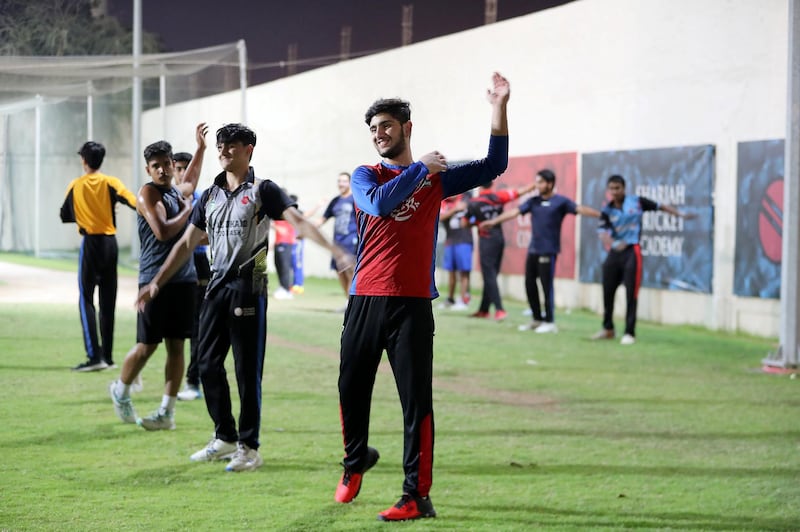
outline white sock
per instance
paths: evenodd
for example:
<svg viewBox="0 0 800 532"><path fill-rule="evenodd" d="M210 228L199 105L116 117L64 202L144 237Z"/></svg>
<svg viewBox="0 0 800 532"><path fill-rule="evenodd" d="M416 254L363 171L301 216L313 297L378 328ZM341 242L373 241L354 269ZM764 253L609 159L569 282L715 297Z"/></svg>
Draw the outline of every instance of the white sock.
<svg viewBox="0 0 800 532"><path fill-rule="evenodd" d="M163 395L162 397L161 410L168 413L174 412L175 406L177 401L177 397L173 396Z"/></svg>
<svg viewBox="0 0 800 532"><path fill-rule="evenodd" d="M130 396L130 390L131 386L122 382L119 378L116 382L114 392L118 399L128 399Z"/></svg>

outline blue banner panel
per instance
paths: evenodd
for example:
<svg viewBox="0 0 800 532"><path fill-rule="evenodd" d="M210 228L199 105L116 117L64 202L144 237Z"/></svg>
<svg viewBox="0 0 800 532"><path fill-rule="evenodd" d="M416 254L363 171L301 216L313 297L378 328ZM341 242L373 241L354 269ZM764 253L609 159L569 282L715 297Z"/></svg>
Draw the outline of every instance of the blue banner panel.
<svg viewBox="0 0 800 532"><path fill-rule="evenodd" d="M686 220L661 211L645 212L642 221L643 229L640 242L643 259L642 286L651 288L711 293L713 270L713 225L714 147L710 145L593 153L582 154L582 194L581 203L599 209L607 202L606 189L607 178L616 173L626 179L626 193L648 198L659 203L675 206L680 211L695 214L695 218ZM579 278L581 282L600 283L602 264L608 252L597 235L597 220L580 216L581 240Z"/></svg>
<svg viewBox="0 0 800 532"><path fill-rule="evenodd" d="M767 298L779 298L781 283L781 262L783 215L784 139L744 142L738 144L738 171L736 245L734 264L734 295Z"/></svg>

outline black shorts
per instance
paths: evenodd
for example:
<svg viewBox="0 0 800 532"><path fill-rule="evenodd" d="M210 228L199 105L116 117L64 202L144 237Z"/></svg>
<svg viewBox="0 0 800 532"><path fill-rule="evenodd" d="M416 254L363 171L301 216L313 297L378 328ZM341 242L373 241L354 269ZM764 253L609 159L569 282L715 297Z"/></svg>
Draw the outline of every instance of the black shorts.
<svg viewBox="0 0 800 532"><path fill-rule="evenodd" d="M193 324L196 293L197 293L196 283L170 283L161 288L156 298L147 303L143 311L137 314L137 342L145 344L158 344L165 338L191 338Z"/></svg>

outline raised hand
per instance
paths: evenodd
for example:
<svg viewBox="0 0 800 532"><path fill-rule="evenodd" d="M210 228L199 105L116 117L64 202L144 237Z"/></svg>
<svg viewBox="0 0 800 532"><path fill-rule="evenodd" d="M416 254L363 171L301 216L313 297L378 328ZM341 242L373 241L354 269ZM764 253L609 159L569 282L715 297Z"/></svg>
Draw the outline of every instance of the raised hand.
<svg viewBox="0 0 800 532"><path fill-rule="evenodd" d="M197 125L196 130L196 139L198 148L206 148L206 143L205 136L208 131L208 125L204 122Z"/></svg>
<svg viewBox="0 0 800 532"><path fill-rule="evenodd" d="M510 85L507 79L502 76L498 72L494 72L491 81L492 87L487 90L487 100L493 105L504 104L510 99Z"/></svg>

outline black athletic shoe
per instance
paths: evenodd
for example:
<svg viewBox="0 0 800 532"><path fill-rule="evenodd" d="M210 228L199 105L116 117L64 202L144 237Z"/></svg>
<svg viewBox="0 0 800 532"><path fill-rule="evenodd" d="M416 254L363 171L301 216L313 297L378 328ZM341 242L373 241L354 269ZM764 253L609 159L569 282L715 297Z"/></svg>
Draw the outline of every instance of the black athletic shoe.
<svg viewBox="0 0 800 532"><path fill-rule="evenodd" d="M401 521L436 517L436 512L429 497L421 497L408 494L403 494L399 501L393 506L378 515L378 519L384 521Z"/></svg>
<svg viewBox="0 0 800 532"><path fill-rule="evenodd" d="M103 361L86 361L72 368L72 371L83 372L89 372L105 370L110 366Z"/></svg>
<svg viewBox="0 0 800 532"><path fill-rule="evenodd" d="M336 501L342 503L349 503L357 496L360 491L363 475L376 464L379 458L379 454L377 450L369 446L367 452L366 463L362 471L357 473L346 467L336 490L335 497Z"/></svg>

